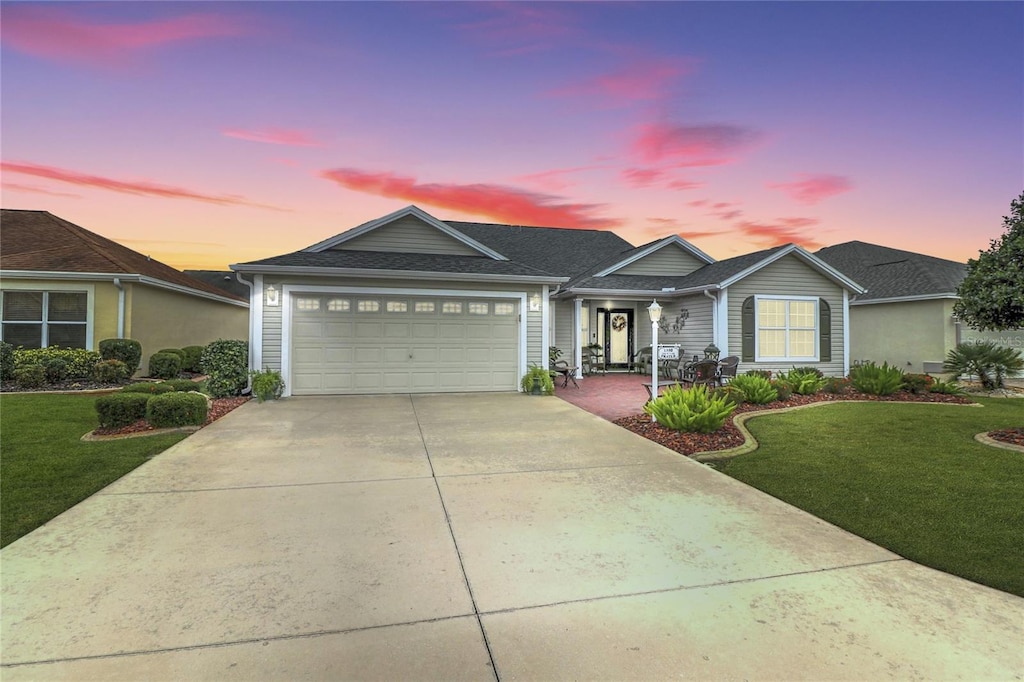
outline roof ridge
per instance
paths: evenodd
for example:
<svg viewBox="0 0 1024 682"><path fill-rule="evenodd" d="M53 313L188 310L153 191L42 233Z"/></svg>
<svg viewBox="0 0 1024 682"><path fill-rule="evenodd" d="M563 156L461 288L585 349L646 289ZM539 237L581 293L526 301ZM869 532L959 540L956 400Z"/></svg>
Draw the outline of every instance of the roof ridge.
<svg viewBox="0 0 1024 682"><path fill-rule="evenodd" d="M532 229L555 230L577 232L592 232L597 233L612 232L609 230L604 230L596 228L573 228L549 226L496 223L473 221L443 220L441 221L453 227L459 224L500 227Z"/></svg>
<svg viewBox="0 0 1024 682"><path fill-rule="evenodd" d="M57 222L60 227L72 233L85 243L95 254L108 261L122 270L127 273L132 273L133 268L128 263L101 249L97 243L97 239L123 248L127 248L120 245L113 241L98 234L85 229L61 218L47 211L43 211Z"/></svg>

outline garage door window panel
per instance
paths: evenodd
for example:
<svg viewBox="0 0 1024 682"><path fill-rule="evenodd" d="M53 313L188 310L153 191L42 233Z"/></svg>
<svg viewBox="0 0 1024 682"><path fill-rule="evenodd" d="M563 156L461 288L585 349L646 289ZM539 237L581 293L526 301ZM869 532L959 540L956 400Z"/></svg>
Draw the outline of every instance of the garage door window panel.
<svg viewBox="0 0 1024 682"><path fill-rule="evenodd" d="M335 312L349 312L351 309L351 303L349 299L332 298L328 302L328 311Z"/></svg>
<svg viewBox="0 0 1024 682"><path fill-rule="evenodd" d="M357 302L357 311L361 313L365 313L380 312L380 301L376 300L368 300L364 299Z"/></svg>
<svg viewBox="0 0 1024 682"><path fill-rule="evenodd" d="M430 313L434 313L436 308L436 304L431 301L423 301L419 302L416 302L414 308L415 313L425 314Z"/></svg>
<svg viewBox="0 0 1024 682"><path fill-rule="evenodd" d="M462 302L452 301L447 301L442 304L442 314L462 314L463 306Z"/></svg>
<svg viewBox="0 0 1024 682"><path fill-rule="evenodd" d="M408 313L408 303L405 301L388 301L386 304L386 311L389 313Z"/></svg>

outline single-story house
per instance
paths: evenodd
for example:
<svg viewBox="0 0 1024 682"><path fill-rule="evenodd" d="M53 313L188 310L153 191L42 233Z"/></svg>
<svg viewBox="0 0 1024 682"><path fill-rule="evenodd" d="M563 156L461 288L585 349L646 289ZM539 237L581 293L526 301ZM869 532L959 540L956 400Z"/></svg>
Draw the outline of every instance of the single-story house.
<svg viewBox="0 0 1024 682"><path fill-rule="evenodd" d="M1 339L16 346L35 348L55 345L97 350L99 341L109 338L132 338L142 343L142 373L148 370L148 356L163 348L202 345L219 338L246 339L248 327L248 299L232 295L46 211L3 209L0 213L0 295L2 299Z"/></svg>
<svg viewBox="0 0 1024 682"><path fill-rule="evenodd" d="M850 352L853 360L885 362L911 372L941 373L944 359L958 343L989 339L1003 345L1024 350L1024 330L1005 332L979 332L960 322L954 315L953 306L958 297L956 291L966 272L966 264L921 254L858 241L852 241L821 249L814 255L866 288L865 292L855 295L850 302Z"/></svg>
<svg viewBox="0 0 1024 682"><path fill-rule="evenodd" d="M814 366L831 376L848 372L849 299L864 291L854 280L792 243L718 262L676 235L636 248L610 231L518 226L440 220L412 205L293 253L230 266L251 284L251 367L281 370L288 394L395 393L515 390L529 365L548 366L548 348L556 345L577 368L582 364L583 347L596 342L610 365L625 368L637 350L652 343L652 328L647 309L655 299L664 307L658 343L678 346L687 357L714 343L724 356L741 356L740 371L755 368L783 370L796 366Z"/></svg>

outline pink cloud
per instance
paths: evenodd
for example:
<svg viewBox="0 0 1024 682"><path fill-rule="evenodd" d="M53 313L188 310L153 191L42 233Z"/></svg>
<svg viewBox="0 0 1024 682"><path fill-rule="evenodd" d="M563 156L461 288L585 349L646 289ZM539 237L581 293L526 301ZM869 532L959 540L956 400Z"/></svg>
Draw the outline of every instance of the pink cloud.
<svg viewBox="0 0 1024 682"><path fill-rule="evenodd" d="M515 56L543 51L558 45L569 36L576 33L575 18L561 7L543 3L501 2L466 3L463 7L471 11L487 13L479 19L459 23L454 26L470 41L484 46L490 54L500 56Z"/></svg>
<svg viewBox="0 0 1024 682"><path fill-rule="evenodd" d="M636 188L647 187L663 179L667 171L656 168L627 168L622 171L621 175L624 181L629 185Z"/></svg>
<svg viewBox="0 0 1024 682"><path fill-rule="evenodd" d="M306 147L320 147L324 146L321 142L315 139L312 135L305 131L293 129L271 128L260 130L251 130L232 128L221 131L224 136L250 141L270 144Z"/></svg>
<svg viewBox="0 0 1024 682"><path fill-rule="evenodd" d="M667 59L656 59L635 62L617 71L597 76L578 84L554 90L550 94L557 96L598 96L617 103L656 100L663 98L672 82L693 71L694 64L693 60Z"/></svg>
<svg viewBox="0 0 1024 682"><path fill-rule="evenodd" d="M3 182L2 189L8 191L16 191L42 194L50 196L70 198L81 198L80 195L49 190L38 186L15 183Z"/></svg>
<svg viewBox="0 0 1024 682"><path fill-rule="evenodd" d="M319 176L332 181L347 189L477 215L512 224L541 225L585 229L604 229L618 226L623 221L594 216L596 212L602 209L603 205L563 203L556 197L503 186L486 184L418 183L415 178L388 173L370 173L348 167L321 171Z"/></svg>
<svg viewBox="0 0 1024 682"><path fill-rule="evenodd" d="M548 191L561 191L578 184L566 177L570 175L603 167L598 165L589 165L544 171L520 176L515 179Z"/></svg>
<svg viewBox="0 0 1024 682"><path fill-rule="evenodd" d="M813 205L826 198L850 191L854 187L848 177L828 174L800 174L800 180L787 183L767 183L768 188L781 190L799 203L807 205Z"/></svg>
<svg viewBox="0 0 1024 682"><path fill-rule="evenodd" d="M695 207L700 207L707 206L710 202L706 199L701 199L699 200L694 200L687 203L688 206Z"/></svg>
<svg viewBox="0 0 1024 682"><path fill-rule="evenodd" d="M108 23L87 19L64 8L26 4L13 4L4 8L2 36L4 45L24 53L50 60L68 63L85 62L118 67L125 55L142 50L191 40L239 35L249 31L238 20L212 13L198 13L172 18L133 23Z"/></svg>
<svg viewBox="0 0 1024 682"><path fill-rule="evenodd" d="M706 183L695 181L678 179L669 182L667 186L670 189L681 191L700 188L704 187Z"/></svg>
<svg viewBox="0 0 1024 682"><path fill-rule="evenodd" d="M751 147L763 137L760 133L751 129L729 124L713 124L690 126L661 123L639 125L632 144L633 152L646 162L668 162L677 167L708 166L722 165L735 161L734 155Z"/></svg>
<svg viewBox="0 0 1024 682"><path fill-rule="evenodd" d="M28 163L0 162L0 171L38 177L74 185L94 188L128 194L174 199L185 199L221 205L236 205L249 206L281 211L286 209L251 202L243 197L228 195L213 195L187 189L163 185L145 181L127 181L86 174L70 170Z"/></svg>
<svg viewBox="0 0 1024 682"><path fill-rule="evenodd" d="M803 217L779 218L773 223L750 221L742 221L736 224L736 228L745 236L750 238L759 245L768 248L789 243L794 243L807 249L815 249L825 245L812 236L805 234L806 228L816 227L821 222L816 219Z"/></svg>

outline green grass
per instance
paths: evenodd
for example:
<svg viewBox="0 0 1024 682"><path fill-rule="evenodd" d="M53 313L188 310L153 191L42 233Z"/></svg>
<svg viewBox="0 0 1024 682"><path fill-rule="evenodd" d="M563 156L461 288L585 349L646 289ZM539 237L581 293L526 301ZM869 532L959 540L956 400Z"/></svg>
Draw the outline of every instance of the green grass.
<svg viewBox="0 0 1024 682"><path fill-rule="evenodd" d="M978 399L984 408L937 405L846 403L757 417L746 424L761 446L750 454L715 463L719 470L913 561L1024 597L1024 454L986 446L972 440L975 433L1024 425L1024 399Z"/></svg>
<svg viewBox="0 0 1024 682"><path fill-rule="evenodd" d="M98 426L94 405L96 395L0 395L0 547L5 546L48 521L143 463L147 458L164 450L184 438L186 434L175 434L102 442L81 442L80 437Z"/></svg>

